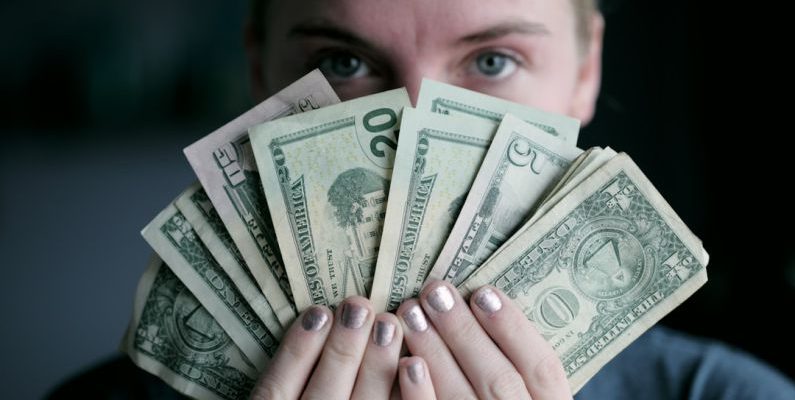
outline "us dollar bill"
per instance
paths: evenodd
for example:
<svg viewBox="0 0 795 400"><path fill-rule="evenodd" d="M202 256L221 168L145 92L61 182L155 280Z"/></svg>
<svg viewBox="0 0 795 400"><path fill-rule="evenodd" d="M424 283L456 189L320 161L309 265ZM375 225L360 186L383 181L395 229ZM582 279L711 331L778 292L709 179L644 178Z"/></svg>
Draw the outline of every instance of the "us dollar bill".
<svg viewBox="0 0 795 400"><path fill-rule="evenodd" d="M278 347L279 339L259 318L225 272L218 264L182 213L172 203L160 213L142 231L142 235L159 256L163 259L172 271L195 296L199 302L223 329L258 370L263 370Z"/></svg>
<svg viewBox="0 0 795 400"><path fill-rule="evenodd" d="M517 231L526 229L541 217L545 215L552 207L556 203L595 171L600 168L617 155L615 151L609 147L604 148L596 147L592 147L580 155L570 166L563 176L543 198L537 208L532 211L529 219ZM512 235L502 246L507 247L511 245L512 241L518 238L518 235ZM490 262L494 256L494 252L491 256L472 272L469 275L476 273L477 269Z"/></svg>
<svg viewBox="0 0 795 400"><path fill-rule="evenodd" d="M357 294L367 296L372 280L385 213L386 203L396 145L396 135L403 107L410 104L406 89L396 89L258 125L250 130L253 151L263 178L264 189L297 308L301 311L313 304L334 306L346 297Z"/></svg>
<svg viewBox="0 0 795 400"><path fill-rule="evenodd" d="M531 211L555 182L563 175L573 160L582 152L573 145L556 138L510 114L506 114L484 159L458 217L429 275L429 279L443 279L458 285L512 235L529 217Z"/></svg>
<svg viewBox="0 0 795 400"><path fill-rule="evenodd" d="M372 292L370 297L374 308L377 312L396 309L404 299L415 296L420 289L455 221L497 128L497 124L493 121L451 117L406 108L404 112L387 208L385 226L391 227L384 232L381 240Z"/></svg>
<svg viewBox="0 0 795 400"><path fill-rule="evenodd" d="M575 172L579 171L582 165L593 156L594 152L602 149L597 147L592 147L582 152L570 165L564 174L546 194L540 203L542 205L564 185L571 179ZM614 153L610 158L615 157Z"/></svg>
<svg viewBox="0 0 795 400"><path fill-rule="evenodd" d="M187 158L243 257L247 266L275 312L282 325L287 326L296 315L292 301L289 283L274 232L272 222L262 189L260 178L252 152L247 129L256 124L337 103L339 99L321 73L315 70L232 121L183 150Z"/></svg>
<svg viewBox="0 0 795 400"><path fill-rule="evenodd" d="M202 186L197 183L190 187L178 197L174 204L191 225L203 244L204 244L218 264L224 271L256 315L277 338L281 338L284 330L270 305L256 284L239 251L235 246Z"/></svg>
<svg viewBox="0 0 795 400"><path fill-rule="evenodd" d="M132 361L141 368L159 377L182 394L195 398L218 400L234 400L248 397L258 377L258 371L195 297L156 255L151 261L137 288L132 319L121 344L121 350L128 354Z"/></svg>
<svg viewBox="0 0 795 400"><path fill-rule="evenodd" d="M706 269L709 257L700 242L683 223L630 158L622 153L594 172L533 224L524 227L485 264L458 288L466 295L484 284L494 285L515 301L559 355L573 391L578 391L597 371L641 334L697 290L707 280Z"/></svg>
<svg viewBox="0 0 795 400"><path fill-rule="evenodd" d="M535 125L545 132L571 144L577 144L580 122L576 119L561 115L549 113L520 104L448 84L432 80L426 78L422 81L416 108L421 110L448 115L472 117L491 121L495 123L500 123L506 113L510 113L529 123Z"/></svg>
<svg viewBox="0 0 795 400"><path fill-rule="evenodd" d="M597 147L591 149L581 163L562 179L542 201L539 207L535 210L533 214L526 224L532 224L537 220L544 215L559 201L585 180L611 160L617 156L617 153L609 147L603 149Z"/></svg>

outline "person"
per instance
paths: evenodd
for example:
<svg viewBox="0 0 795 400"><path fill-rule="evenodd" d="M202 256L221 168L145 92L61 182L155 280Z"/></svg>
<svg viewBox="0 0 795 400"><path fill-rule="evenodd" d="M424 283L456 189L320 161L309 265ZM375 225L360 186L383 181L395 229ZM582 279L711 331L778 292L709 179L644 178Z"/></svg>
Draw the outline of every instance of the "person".
<svg viewBox="0 0 795 400"><path fill-rule="evenodd" d="M307 0L301 1L261 0L253 2L252 23L246 37L255 94L263 99L314 68L320 68L343 100L404 86L414 102L423 76L579 119L586 125L593 117L599 88L604 20L593 0L490 0L401 0ZM438 281L426 285L418 299L406 300L395 313L375 314L367 298L349 297L334 311L316 305L304 311L288 330L272 362L260 378L252 393L252 399L337 398L378 399L398 395L406 399L451 399L484 398L549 400L573 398L563 368L554 351L510 299L494 287L481 287L466 302L449 283ZM574 398L579 399L795 399L795 387L788 379L749 356L725 346L658 327L648 331L604 367ZM174 392L125 361L118 360L61 387L53 397L77 394L89 382L104 382L103 392L119 397L175 396ZM403 342L411 356L401 357Z"/></svg>

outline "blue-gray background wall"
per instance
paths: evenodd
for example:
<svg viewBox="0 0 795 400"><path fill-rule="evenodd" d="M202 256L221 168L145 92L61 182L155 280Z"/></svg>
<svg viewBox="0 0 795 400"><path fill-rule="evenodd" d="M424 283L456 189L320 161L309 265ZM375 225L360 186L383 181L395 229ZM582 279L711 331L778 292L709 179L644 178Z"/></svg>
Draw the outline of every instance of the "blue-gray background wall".
<svg viewBox="0 0 795 400"><path fill-rule="evenodd" d="M37 2L13 0L0 4L0 90L0 268L1 276L0 383L4 398L40 398L62 381L114 354L131 313L134 291L150 252L138 231L194 178L180 150L254 104L249 94L241 31L247 4L241 0L221 2L172 0ZM793 328L783 326L795 303L795 241L791 232L776 230L778 226L792 226L783 190L758 177L762 175L792 181L792 169L772 167L770 152L752 146L780 143L775 129L758 124L753 106L757 98L738 94L749 87L742 72L725 81L714 68L745 68L744 59L720 46L731 23L713 32L715 8L680 1L658 2L613 2L607 16L603 90L595 122L582 132L580 146L608 145L631 154L695 233L702 238L711 256L709 284L663 322L694 334L713 337L756 354L794 377Z"/></svg>

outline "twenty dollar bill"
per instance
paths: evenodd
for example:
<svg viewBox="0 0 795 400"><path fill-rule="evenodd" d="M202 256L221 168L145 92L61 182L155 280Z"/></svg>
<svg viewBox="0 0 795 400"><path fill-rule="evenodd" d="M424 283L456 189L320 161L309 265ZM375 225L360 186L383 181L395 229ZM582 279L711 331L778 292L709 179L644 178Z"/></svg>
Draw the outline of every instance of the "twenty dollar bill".
<svg viewBox="0 0 795 400"><path fill-rule="evenodd" d="M264 189L295 302L299 311L315 304L334 306L347 297L355 294L366 296L371 285L384 219L388 189L393 166L397 131L402 110L410 103L405 89L397 89L261 124L251 129L251 142L258 167L262 174Z"/></svg>
<svg viewBox="0 0 795 400"><path fill-rule="evenodd" d="M497 124L487 120L483 121L457 117L450 117L407 108L404 112L386 215L385 225L392 228L385 231L381 240L374 282L370 298L376 311L395 310L404 299L415 296L421 287L454 223L496 130Z"/></svg>

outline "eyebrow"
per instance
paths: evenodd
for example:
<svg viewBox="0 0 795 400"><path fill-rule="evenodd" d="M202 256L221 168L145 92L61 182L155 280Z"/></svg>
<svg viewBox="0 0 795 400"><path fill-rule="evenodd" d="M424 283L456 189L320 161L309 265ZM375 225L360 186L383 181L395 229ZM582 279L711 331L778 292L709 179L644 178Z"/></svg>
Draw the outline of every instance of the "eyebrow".
<svg viewBox="0 0 795 400"><path fill-rule="evenodd" d="M503 37L512 34L535 35L545 36L551 34L546 26L540 23L522 20L510 21L497 24L477 32L464 36L456 41L460 44L469 44L485 42Z"/></svg>
<svg viewBox="0 0 795 400"><path fill-rule="evenodd" d="M375 50L374 46L360 37L351 32L339 27L325 21L312 22L297 24L288 31L287 37L321 37L336 40L354 46L371 50Z"/></svg>
<svg viewBox="0 0 795 400"><path fill-rule="evenodd" d="M353 33L326 20L320 20L297 24L288 31L287 37L320 37L335 40L367 50L375 51L376 49L374 45ZM541 23L522 20L510 21L497 24L477 32L459 38L456 42L460 44L475 44L489 41L513 34L545 36L551 34L545 25Z"/></svg>

